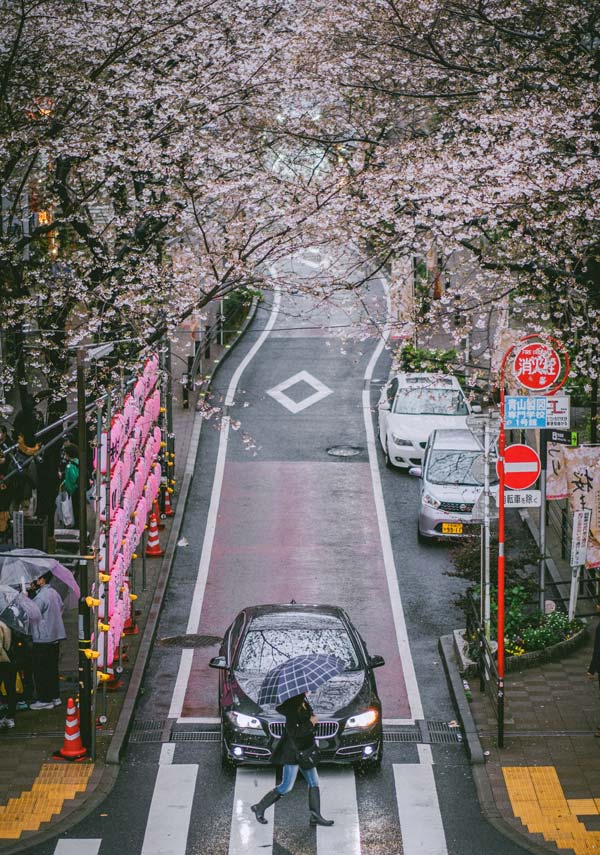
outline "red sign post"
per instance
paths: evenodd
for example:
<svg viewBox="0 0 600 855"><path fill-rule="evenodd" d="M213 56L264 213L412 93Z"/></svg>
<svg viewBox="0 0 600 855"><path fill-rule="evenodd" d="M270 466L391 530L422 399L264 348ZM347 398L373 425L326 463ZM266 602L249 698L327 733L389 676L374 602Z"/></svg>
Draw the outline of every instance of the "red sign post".
<svg viewBox="0 0 600 855"><path fill-rule="evenodd" d="M566 381L569 371L569 359L564 347L551 336L532 334L525 337L505 352L500 369L500 422L497 471L499 479L498 502L498 598L497 637L498 644L497 659L498 681L497 699L498 719L498 745L501 749L504 744L504 671L505 661L504 640L505 596L505 488L510 485L511 475L516 477L515 483L523 483L515 489L525 489L528 485L519 480L517 471L510 472L507 480L507 466L518 466L523 461L507 459L506 455L513 446L505 447L505 370L510 357L518 347L514 358L513 369L515 377L524 388L550 394L555 393ZM565 358L564 369L557 349L553 345L557 346ZM537 474L530 483L534 483L540 473L537 468ZM525 466L532 466L532 461L525 460ZM536 454L538 467L540 462ZM525 446L515 446L521 449Z"/></svg>
<svg viewBox="0 0 600 855"><path fill-rule="evenodd" d="M541 463L540 458L536 451L530 447L522 444L513 444L505 448L504 463L504 486L514 490L522 490L532 486L537 480L541 471Z"/></svg>

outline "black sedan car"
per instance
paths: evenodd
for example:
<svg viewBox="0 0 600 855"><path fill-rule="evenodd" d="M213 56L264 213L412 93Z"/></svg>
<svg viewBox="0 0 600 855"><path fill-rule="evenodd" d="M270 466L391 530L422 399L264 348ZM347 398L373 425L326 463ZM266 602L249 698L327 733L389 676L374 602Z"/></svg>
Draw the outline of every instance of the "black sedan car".
<svg viewBox="0 0 600 855"><path fill-rule="evenodd" d="M249 607L240 612L225 633L219 655L210 661L210 666L219 670L219 698L222 758L225 764L269 764L274 749L283 732L284 720L274 707L258 705L257 700L261 684L269 671L286 660L304 654L324 654L336 656L346 663L346 669L309 696L310 703L319 720L316 735L321 761L339 764L355 763L367 769L379 767L382 756L382 715L373 669L385 664L382 656L369 656L365 643L345 612L336 606L291 603Z"/></svg>

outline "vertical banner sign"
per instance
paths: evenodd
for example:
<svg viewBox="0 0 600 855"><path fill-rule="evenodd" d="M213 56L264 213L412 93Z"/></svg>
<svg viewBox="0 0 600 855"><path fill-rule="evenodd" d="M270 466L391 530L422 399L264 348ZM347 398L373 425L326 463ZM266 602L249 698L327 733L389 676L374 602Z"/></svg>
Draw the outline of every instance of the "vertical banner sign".
<svg viewBox="0 0 600 855"><path fill-rule="evenodd" d="M589 510L579 510L574 512L573 521L573 527L571 548L570 563L570 567L578 567L586 564L590 524L592 512Z"/></svg>
<svg viewBox="0 0 600 855"><path fill-rule="evenodd" d="M563 449L570 508L574 514L580 511L589 511L589 540L587 548L587 559L585 563L588 568L600 567L600 447L585 447Z"/></svg>

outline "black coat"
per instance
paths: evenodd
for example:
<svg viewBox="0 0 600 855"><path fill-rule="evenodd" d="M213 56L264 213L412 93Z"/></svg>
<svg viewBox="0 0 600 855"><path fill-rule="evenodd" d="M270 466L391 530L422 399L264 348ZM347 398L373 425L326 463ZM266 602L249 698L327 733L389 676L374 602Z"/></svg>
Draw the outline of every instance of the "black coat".
<svg viewBox="0 0 600 855"><path fill-rule="evenodd" d="M275 709L285 716L286 721L283 735L272 756L272 762L276 765L298 764L297 752L310 748L314 743L314 727L310 719L313 714L313 710L304 696L299 696L285 702Z"/></svg>
<svg viewBox="0 0 600 855"><path fill-rule="evenodd" d="M590 674L594 674L598 673L600 678L600 621L596 628L594 640L594 645L592 657L588 671Z"/></svg>

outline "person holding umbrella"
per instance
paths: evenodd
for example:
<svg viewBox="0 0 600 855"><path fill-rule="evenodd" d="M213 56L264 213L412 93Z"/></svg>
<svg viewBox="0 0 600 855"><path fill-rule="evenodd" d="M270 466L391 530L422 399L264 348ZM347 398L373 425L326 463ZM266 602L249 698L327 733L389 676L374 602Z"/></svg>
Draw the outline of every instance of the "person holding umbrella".
<svg viewBox="0 0 600 855"><path fill-rule="evenodd" d="M320 788L316 766L317 748L315 740L315 730L318 720L307 699L306 692L313 691L344 670L344 663L336 657L316 654L295 657L279 665L267 674L259 694L259 704L263 705L277 703L276 710L285 717L284 733L272 756L274 765L283 765L282 782L266 794L257 804L251 805L251 809L259 823L264 824L268 822L264 815L265 810L293 789L299 769L307 782L310 819L310 825L331 826L335 821L323 818L320 811Z"/></svg>
<svg viewBox="0 0 600 855"><path fill-rule="evenodd" d="M42 618L40 622L33 626L33 671L37 697L37 702L30 704L30 709L37 710L51 709L61 704L59 685L59 643L67 637L62 617L63 609L63 601L58 591L49 584L52 579L52 572L46 572L33 583L32 587L35 591L34 601L40 610Z"/></svg>
<svg viewBox="0 0 600 855"><path fill-rule="evenodd" d="M37 606L24 595L7 586L0 584L0 680L4 685L7 703L6 715L0 718L0 727L11 728L15 727L15 715L17 708L17 675L20 669L19 656L19 647L33 630L33 626L41 620L41 614Z"/></svg>

